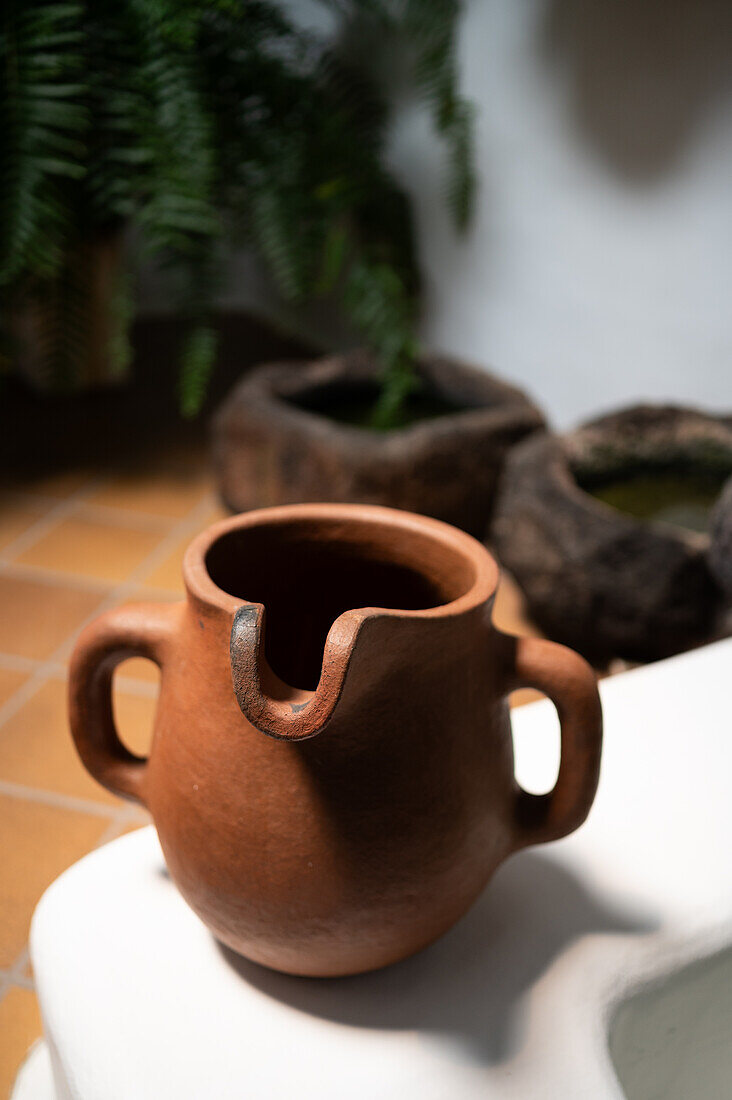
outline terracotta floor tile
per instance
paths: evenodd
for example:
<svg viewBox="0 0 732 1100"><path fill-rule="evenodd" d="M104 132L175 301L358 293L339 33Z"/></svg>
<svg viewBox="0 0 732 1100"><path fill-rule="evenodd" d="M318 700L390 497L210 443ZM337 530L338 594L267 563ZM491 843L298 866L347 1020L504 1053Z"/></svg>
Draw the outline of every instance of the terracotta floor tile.
<svg viewBox="0 0 732 1100"><path fill-rule="evenodd" d="M0 495L0 550L2 550L16 538L34 524L43 515L37 508L9 496Z"/></svg>
<svg viewBox="0 0 732 1100"><path fill-rule="evenodd" d="M141 681L147 683L160 683L160 670L154 662L143 658L132 658L123 662L118 666L117 675L127 678Z"/></svg>
<svg viewBox="0 0 732 1100"><path fill-rule="evenodd" d="M114 711L120 738L135 755L144 756L148 754L151 740L157 702L156 698L128 693L116 690L114 694Z"/></svg>
<svg viewBox="0 0 732 1100"><path fill-rule="evenodd" d="M42 804L0 795L0 836L2 840L3 857L0 861L0 967L10 966L22 949L27 939L28 929L33 910L45 888L68 866L94 847L109 824L103 817L56 809Z"/></svg>
<svg viewBox="0 0 732 1100"><path fill-rule="evenodd" d="M142 820L129 823L120 829L118 834L107 843L112 843L120 837L125 836L138 830L146 827L152 823L152 819L151 817L146 820Z"/></svg>
<svg viewBox="0 0 732 1100"><path fill-rule="evenodd" d="M205 512L196 528L182 540L161 564L144 581L145 585L183 594L182 569L182 562L186 549L196 535L221 520L231 518L231 513L216 500L212 493L212 501L210 509Z"/></svg>
<svg viewBox="0 0 732 1100"><path fill-rule="evenodd" d="M67 720L66 685L60 681L47 681L0 729L0 779L7 781L77 797L114 804L117 800L90 777L82 765L74 748Z"/></svg>
<svg viewBox="0 0 732 1100"><path fill-rule="evenodd" d="M509 695L509 701L511 708L516 708L543 698L545 697L538 691L532 688L527 687L518 689Z"/></svg>
<svg viewBox="0 0 732 1100"><path fill-rule="evenodd" d="M78 757L69 730L67 716L66 683L54 680L45 683L0 729L0 779L28 786L116 805L120 801L89 776ZM137 755L145 755L149 747L156 703L156 699L116 691L114 704L120 737Z"/></svg>
<svg viewBox="0 0 732 1100"><path fill-rule="evenodd" d="M9 1096L17 1073L31 1045L42 1033L41 1017L36 996L31 991L15 986L10 988L0 1002L0 1097L4 1098Z"/></svg>
<svg viewBox="0 0 732 1100"><path fill-rule="evenodd" d="M541 637L542 635L531 621L527 613L524 596L516 582L505 570L501 569L499 584L495 599L493 611L493 621L499 630L515 635Z"/></svg>
<svg viewBox="0 0 732 1100"><path fill-rule="evenodd" d="M224 520L232 517L232 513L222 504L215 500L210 511L205 518L201 529Z"/></svg>
<svg viewBox="0 0 732 1100"><path fill-rule="evenodd" d="M90 503L130 510L171 519L183 518L211 488L210 478L204 470L189 475L182 471L154 470L150 472L135 472L114 477L89 498Z"/></svg>
<svg viewBox="0 0 732 1100"><path fill-rule="evenodd" d="M0 668L0 707L8 700L27 678L28 674L11 670Z"/></svg>
<svg viewBox="0 0 732 1100"><path fill-rule="evenodd" d="M193 536L185 538L144 580L144 584L150 586L182 594L184 590L182 575L182 563L185 552Z"/></svg>
<svg viewBox="0 0 732 1100"><path fill-rule="evenodd" d="M19 484L17 489L31 494L58 499L66 499L86 485L91 483L92 475L91 471L69 471L63 473L51 475Z"/></svg>
<svg viewBox="0 0 732 1100"><path fill-rule="evenodd" d="M31 547L17 558L19 563L116 582L126 579L160 541L160 533L123 525L96 522L76 517L71 517L62 521Z"/></svg>
<svg viewBox="0 0 732 1100"><path fill-rule="evenodd" d="M223 519L230 518L231 514L218 504L213 502L210 510L203 517L200 523L193 531L180 541L174 549L152 573L143 580L145 585L183 594L184 589L182 578L182 562L188 546L197 534Z"/></svg>
<svg viewBox="0 0 732 1100"><path fill-rule="evenodd" d="M70 585L21 579L0 571L0 651L26 657L43 659L51 655L70 634L75 631L100 603L102 594L77 589Z"/></svg>

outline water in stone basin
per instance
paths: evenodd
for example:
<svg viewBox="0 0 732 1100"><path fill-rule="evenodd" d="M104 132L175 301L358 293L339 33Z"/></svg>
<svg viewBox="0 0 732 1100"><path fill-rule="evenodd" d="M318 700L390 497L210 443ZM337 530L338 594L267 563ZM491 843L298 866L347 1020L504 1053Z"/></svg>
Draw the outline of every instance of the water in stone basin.
<svg viewBox="0 0 732 1100"><path fill-rule="evenodd" d="M708 533L711 512L727 475L707 472L689 471L649 472L631 474L581 487L597 499L634 518L666 522L695 532Z"/></svg>

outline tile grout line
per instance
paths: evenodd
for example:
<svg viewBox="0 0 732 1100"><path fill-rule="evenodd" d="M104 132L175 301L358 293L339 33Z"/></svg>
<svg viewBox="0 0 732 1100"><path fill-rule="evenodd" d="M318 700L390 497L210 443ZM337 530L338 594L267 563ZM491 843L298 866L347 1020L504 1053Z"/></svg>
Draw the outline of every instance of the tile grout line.
<svg viewBox="0 0 732 1100"><path fill-rule="evenodd" d="M116 805L102 802L89 798L65 794L55 790L38 787L30 787L24 784L0 779L0 794L8 797L46 805L54 808L85 813L111 819L117 811Z"/></svg>
<svg viewBox="0 0 732 1100"><path fill-rule="evenodd" d="M6 983L4 992L8 993L12 986L20 986L34 992L34 987L33 983L29 981L24 972L29 961L29 951L27 943L13 962L6 974Z"/></svg>
<svg viewBox="0 0 732 1100"><path fill-rule="evenodd" d="M115 527L130 527L134 529L157 531L164 535L181 517L172 516L168 517L153 513L143 512L121 506L104 505L84 500L79 503L76 513L84 519Z"/></svg>
<svg viewBox="0 0 732 1100"><path fill-rule="evenodd" d="M38 659L29 658L7 653L0 652L0 668L6 671L10 671L22 673L31 673L44 662Z"/></svg>
<svg viewBox="0 0 732 1100"><path fill-rule="evenodd" d="M84 486L77 490L68 497L56 502L49 510L45 512L24 531L6 545L0 553L0 561L11 562L21 553L30 548L62 520L73 513L89 494L97 490L104 482L100 479L92 479Z"/></svg>
<svg viewBox="0 0 732 1100"><path fill-rule="evenodd" d="M47 667L47 677L49 681L66 681L68 674L68 666L59 662L51 666L50 663L30 658L24 658L0 652L0 671L8 671L31 675L45 663ZM147 697L153 697L157 695L159 683L128 675L117 674L114 685L126 694Z"/></svg>
<svg viewBox="0 0 732 1100"><path fill-rule="evenodd" d="M146 575L154 570L187 534L193 534L200 522L211 508L211 494L207 493L192 508L162 539L152 551L145 557L125 580L107 591L107 595L62 643L39 665L26 682L17 689L0 709L0 727L22 707L35 693L44 681L51 677L51 670L70 653L79 631L105 611L114 607L119 600L135 593Z"/></svg>
<svg viewBox="0 0 732 1100"><path fill-rule="evenodd" d="M162 539L156 546L133 570L125 580L108 591L106 597L99 605L82 623L82 628L104 611L113 608L119 600L137 593L146 576L162 563L186 536L192 536L199 528L200 523L211 509L211 501L210 494L206 494ZM73 632L55 651L51 658L63 657L73 646L78 630ZM179 599L183 599L184 595L180 592Z"/></svg>
<svg viewBox="0 0 732 1100"><path fill-rule="evenodd" d="M40 515L45 515L52 508L62 501L69 498L55 497L40 493L35 493L28 490L21 490L2 487L0 491L0 500L6 502L21 506Z"/></svg>
<svg viewBox="0 0 732 1100"><path fill-rule="evenodd" d="M104 593L109 592L110 585L114 585L114 581L104 581L102 577L86 576L82 573L71 573L61 569L51 569L46 565L31 565L27 562L3 561L0 557L0 575L17 577L19 581L30 581L35 584L62 584L68 588L74 588L78 592L95 592ZM183 593L170 588L152 585L145 587L145 593L161 599L175 597L183 599Z"/></svg>
<svg viewBox="0 0 732 1100"><path fill-rule="evenodd" d="M125 580L108 591L106 596L89 616L81 623L81 629L105 611L113 608L119 600L138 593L140 585L144 583L144 578L163 562L186 535L191 535L198 530L198 526L212 506L208 494L197 503L186 517L170 530L150 553L145 557ZM78 632L78 628L55 651L51 658L62 658L71 652ZM179 597L181 601L185 596L181 593ZM3 720L0 714L0 725Z"/></svg>
<svg viewBox="0 0 732 1100"><path fill-rule="evenodd" d="M44 583L50 585L61 585L81 591L97 592L101 594L109 592L110 585L114 586L115 582L60 569L12 561L3 561L0 556L0 575L36 583ZM174 596L182 599L182 592L171 589L152 585L145 589L145 594L162 599Z"/></svg>
<svg viewBox="0 0 732 1100"><path fill-rule="evenodd" d="M55 568L50 569L45 567L13 561L4 561L0 556L0 575L19 580L33 583L60 584L84 592L98 593L100 596L109 591L110 583L102 578L91 577L82 574Z"/></svg>
<svg viewBox="0 0 732 1100"><path fill-rule="evenodd" d="M54 527L65 519L74 516L106 526L128 528L132 530L158 532L163 536L185 516L164 516L151 512L144 512L122 506L102 505L89 500L89 496L103 487L105 478L95 478L67 498L59 500L48 500L49 507L45 510L40 509L36 500L29 495L14 494L18 504L24 504L39 515L27 528L8 543L0 551L0 562L12 562L20 554L29 549Z"/></svg>

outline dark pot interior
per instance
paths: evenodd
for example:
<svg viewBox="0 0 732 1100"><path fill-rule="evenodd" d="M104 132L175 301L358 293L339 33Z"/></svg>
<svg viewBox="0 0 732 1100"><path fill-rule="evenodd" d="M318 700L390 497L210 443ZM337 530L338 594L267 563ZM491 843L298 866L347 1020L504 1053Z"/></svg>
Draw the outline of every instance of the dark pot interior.
<svg viewBox="0 0 732 1100"><path fill-rule="evenodd" d="M206 565L212 581L228 594L265 607L265 656L272 671L289 686L313 690L318 686L326 637L334 621L348 609L371 607L418 611L443 605L466 593L475 579L470 562L438 539L400 527L337 519L297 520L285 523L265 524L232 531L215 541L206 555Z"/></svg>
<svg viewBox="0 0 732 1100"><path fill-rule="evenodd" d="M284 395L284 400L297 408L326 417L339 423L366 429L373 429L372 418L381 394L381 389L376 380L357 379L351 380L343 378L325 383L306 387L296 392ZM458 403L452 395L434 384L431 380L421 379L418 388L407 395L397 412L391 428L401 428L422 421L463 412L470 408L486 407L484 403Z"/></svg>

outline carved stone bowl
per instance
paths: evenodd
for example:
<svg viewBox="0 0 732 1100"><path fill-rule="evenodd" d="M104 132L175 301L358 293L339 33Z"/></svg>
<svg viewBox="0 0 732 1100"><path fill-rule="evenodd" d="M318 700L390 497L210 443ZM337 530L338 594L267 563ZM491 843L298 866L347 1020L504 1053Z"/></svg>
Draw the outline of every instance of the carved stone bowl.
<svg viewBox="0 0 732 1100"><path fill-rule="evenodd" d="M213 423L214 461L222 499L236 512L264 506L308 502L341 502L381 504L442 519L481 539L485 533L500 472L510 447L544 425L543 415L522 391L479 369L439 356L425 356L419 361L421 415L385 432L347 419L372 405L380 389L380 368L368 354L358 351L314 361L263 365L244 377L223 403Z"/></svg>
<svg viewBox="0 0 732 1100"><path fill-rule="evenodd" d="M550 637L573 647L600 666L616 656L637 662L662 658L710 639L719 628L723 597L709 567L710 535L658 518L639 518L600 500L602 486L635 478L695 477L719 487L732 472L732 417L718 417L684 408L637 406L601 418L561 437L543 433L517 445L506 462L490 535L500 561L514 574L526 596L531 616ZM726 522L720 517L713 522L719 528L716 577L721 581L728 564L722 565L723 523L729 524L729 499Z"/></svg>

